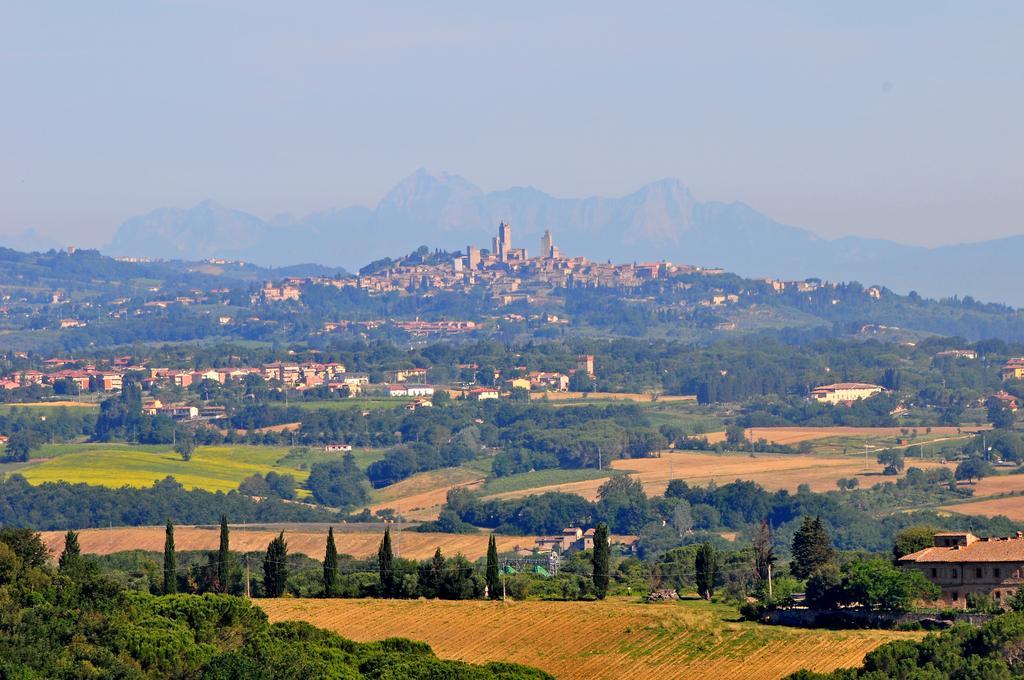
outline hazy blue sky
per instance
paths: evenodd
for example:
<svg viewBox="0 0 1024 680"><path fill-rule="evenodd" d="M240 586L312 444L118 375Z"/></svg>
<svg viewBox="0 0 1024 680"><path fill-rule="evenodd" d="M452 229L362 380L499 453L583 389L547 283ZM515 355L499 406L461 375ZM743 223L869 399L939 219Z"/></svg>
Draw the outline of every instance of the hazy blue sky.
<svg viewBox="0 0 1024 680"><path fill-rule="evenodd" d="M831 237L855 234L929 245L1024 233L1024 3L1018 2L724 2L475 2L385 3L208 1L38 2L0 4L0 234L33 227L62 241L99 246L127 216L165 205L188 207L207 197L264 216L375 202L396 182L420 166L461 174L488 190L529 183L556 195L622 195L653 179L672 175L690 186L699 199L742 200L774 218Z"/></svg>

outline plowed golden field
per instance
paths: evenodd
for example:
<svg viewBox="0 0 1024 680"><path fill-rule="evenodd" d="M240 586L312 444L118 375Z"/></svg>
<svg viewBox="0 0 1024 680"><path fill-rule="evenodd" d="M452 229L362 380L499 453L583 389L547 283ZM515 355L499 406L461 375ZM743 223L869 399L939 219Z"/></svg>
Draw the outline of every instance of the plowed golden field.
<svg viewBox="0 0 1024 680"><path fill-rule="evenodd" d="M273 621L303 620L361 642L395 636L427 641L440 657L475 662L494 660L522 663L546 670L559 678L675 678L727 680L776 679L803 668L826 671L860 664L864 655L886 641L919 638L920 634L873 630L841 632L787 628L734 621L735 609L693 601L651 605L614 597L604 602L526 602L362 600L310 600L282 599L257 601Z"/></svg>
<svg viewBox="0 0 1024 680"><path fill-rule="evenodd" d="M448 557L460 552L472 561L486 555L488 534L483 532L471 535L402 531L393 534L394 544L401 556L416 559L430 558L439 546ZM79 541L83 552L91 554L108 554L131 550L162 551L165 536L163 527L136 527L132 528L88 529L79 531ZM384 532L366 531L354 532L336 530L335 535L338 552L358 558L375 556ZM305 554L314 559L323 559L325 548L327 527L314 529L284 530L290 552ZM177 526L175 530L176 549L180 551L216 550L219 540L219 528ZM262 551L277 534L276 530L233 527L230 534L231 549L239 552ZM496 535L498 551L509 551L518 546L532 547L536 537ZM44 543L57 556L63 548L64 531L41 532Z"/></svg>

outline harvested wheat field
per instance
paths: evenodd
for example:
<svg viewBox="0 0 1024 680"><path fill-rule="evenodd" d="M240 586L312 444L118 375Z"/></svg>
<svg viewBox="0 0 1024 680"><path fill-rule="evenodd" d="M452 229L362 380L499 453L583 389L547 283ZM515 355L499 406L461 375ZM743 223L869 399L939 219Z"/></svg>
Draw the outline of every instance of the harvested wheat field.
<svg viewBox="0 0 1024 680"><path fill-rule="evenodd" d="M446 555L461 553L472 561L486 555L488 533L470 534L423 533L408 531L393 533L396 552L405 557L416 559L430 558L439 546ZM83 553L108 554L131 550L162 551L165 535L163 526L80 530L79 540ZM375 557L383 531L346 531L343 526L336 526L335 536L338 552L360 558ZM327 527L318 525L315 530L284 529L290 552L305 554L314 559L322 560L325 548ZM181 551L218 549L219 528L179 526L174 528L176 549ZM230 531L231 550L243 552L266 550L267 544L277 535L276 529L244 529L240 526L233 526ZM499 551L510 551L518 546L532 547L537 537L496 535ZM40 532L44 542L55 556L63 549L64 531Z"/></svg>
<svg viewBox="0 0 1024 680"><path fill-rule="evenodd" d="M990 517L1001 515L1015 521L1024 521L1024 496L1006 496L978 501L944 506L939 509L963 514Z"/></svg>
<svg viewBox="0 0 1024 680"><path fill-rule="evenodd" d="M798 629L730 621L736 617L736 610L699 601L646 605L621 597L601 602L511 602L416 600L257 600L272 621L303 620L361 642L396 636L426 641L440 657L471 662L498 661L516 662L544 669L559 678L653 678L776 679L805 667L821 672L859 664L865 654L885 642L896 639L919 639L920 634L878 630L836 631Z"/></svg>
<svg viewBox="0 0 1024 680"><path fill-rule="evenodd" d="M375 512L380 509L391 508L404 518L411 520L431 520L436 519L441 508L445 504L448 492L451 488L460 487L476 488L483 484L485 478L478 472L462 468L447 468L418 474L374 492L373 505L369 508Z"/></svg>
<svg viewBox="0 0 1024 680"><path fill-rule="evenodd" d="M978 500L944 506L940 509L965 514L993 517L1001 514L1012 520L1024 521L1024 474L1002 474L984 478L976 483L963 485L974 491L974 497Z"/></svg>
<svg viewBox="0 0 1024 680"><path fill-rule="evenodd" d="M640 403L665 403L696 402L696 395L655 395L651 393L598 392L597 392L530 392L530 400L565 401L575 400L586 401L630 401Z"/></svg>
<svg viewBox="0 0 1024 680"><path fill-rule="evenodd" d="M894 438L902 437L902 427L836 427L755 427L746 430L747 438L752 441L763 439L771 443L790 445L802 442L835 437ZM987 428L973 426L969 428L945 427L932 427L931 435L957 435L964 431ZM726 441L726 435L723 430L706 435L709 442L713 444ZM920 434L924 434L924 428L918 428Z"/></svg>
<svg viewBox="0 0 1024 680"><path fill-rule="evenodd" d="M693 452L664 452L656 458L622 459L612 461L610 468L627 471L642 482L648 495L662 494L670 479L681 479L692 485L705 485L713 481L719 485L741 479L755 482L770 490L787 489L793 491L801 484L808 484L813 491L835 490L838 478L857 477L863 487L895 478L881 476L882 467L871 457L866 468L863 457L857 456L829 458L795 454L758 454L753 458L748 455ZM594 479L496 494L495 498L512 498L550 491L559 491L578 494L590 499L596 498L597 490L606 479ZM915 461L909 464L924 469L944 466L942 462L927 460Z"/></svg>
<svg viewBox="0 0 1024 680"><path fill-rule="evenodd" d="M982 497L1024 492L1024 474L1002 474L983 478L982 480L972 483L964 485L964 488L973 489L975 498L982 498Z"/></svg>

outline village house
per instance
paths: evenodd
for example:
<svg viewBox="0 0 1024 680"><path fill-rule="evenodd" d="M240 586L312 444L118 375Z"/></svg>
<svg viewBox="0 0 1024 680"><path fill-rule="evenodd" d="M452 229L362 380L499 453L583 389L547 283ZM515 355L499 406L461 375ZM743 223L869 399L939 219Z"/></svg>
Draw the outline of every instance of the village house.
<svg viewBox="0 0 1024 680"><path fill-rule="evenodd" d="M826 403L834 405L841 404L851 404L855 401L869 398L883 392L884 388L878 385L863 383L836 383L815 388L810 395L811 399L820 403Z"/></svg>
<svg viewBox="0 0 1024 680"><path fill-rule="evenodd" d="M572 553L593 548L595 530L592 528L585 531L577 527L570 527L564 529L561 535L553 536L538 537L534 547L537 552L544 553L554 552L560 555L571 555Z"/></svg>
<svg viewBox="0 0 1024 680"><path fill-rule="evenodd" d="M168 406L163 406L157 409L157 414L168 416L175 420L196 420L199 416L199 411L198 407L185 405L170 405Z"/></svg>
<svg viewBox="0 0 1024 680"><path fill-rule="evenodd" d="M977 352L975 350L963 349L951 349L938 352L935 356L945 358L954 358L961 359L976 360L978 356Z"/></svg>
<svg viewBox="0 0 1024 680"><path fill-rule="evenodd" d="M426 381L428 369L424 368L412 368L410 369L400 369L393 372L392 377L392 382L422 382Z"/></svg>
<svg viewBox="0 0 1024 680"><path fill-rule="evenodd" d="M420 408L429 407L433 407L433 404L431 400L423 398L420 398L410 401L405 407L407 410L414 411Z"/></svg>
<svg viewBox="0 0 1024 680"><path fill-rule="evenodd" d="M978 593L987 595L997 602L1003 602L1013 595L1024 582L1024 533L1018 532L1012 537L979 538L970 532L942 532L934 535L934 545L901 558L898 563L905 568L919 570L925 577L941 589L940 601L943 605L965 607L967 595Z"/></svg>
<svg viewBox="0 0 1024 680"><path fill-rule="evenodd" d="M1004 365L1001 370L1001 379L1005 381L1008 380L1015 380L1024 379L1024 358L1010 358Z"/></svg>
<svg viewBox="0 0 1024 680"><path fill-rule="evenodd" d="M328 453L345 452L351 452L353 449L352 445L348 444L326 444L323 450Z"/></svg>
<svg viewBox="0 0 1024 680"><path fill-rule="evenodd" d="M1002 390L993 394L990 399L999 403L1002 407L1015 412L1019 409L1019 402L1017 398L1005 391Z"/></svg>
<svg viewBox="0 0 1024 680"><path fill-rule="evenodd" d="M531 372L528 376L530 384L532 389L540 390L563 391L567 391L569 384L569 377L565 374L554 372Z"/></svg>
<svg viewBox="0 0 1024 680"><path fill-rule="evenodd" d="M469 398L473 400L482 401L492 399L499 399L500 395L499 391L494 388L475 388L477 389L470 390L468 394Z"/></svg>
<svg viewBox="0 0 1024 680"><path fill-rule="evenodd" d="M532 385L530 380L526 378L513 378L503 382L505 387L510 390L515 389L521 389L530 390Z"/></svg>

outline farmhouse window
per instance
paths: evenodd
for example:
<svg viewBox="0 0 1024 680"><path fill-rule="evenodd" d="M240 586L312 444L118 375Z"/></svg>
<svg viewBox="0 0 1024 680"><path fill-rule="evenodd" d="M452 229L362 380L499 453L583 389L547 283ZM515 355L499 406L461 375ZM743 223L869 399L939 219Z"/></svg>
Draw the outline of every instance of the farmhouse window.
<svg viewBox="0 0 1024 680"><path fill-rule="evenodd" d="M976 578L982 578L983 574L983 570L981 567L977 567L979 568L976 568Z"/></svg>
<svg viewBox="0 0 1024 680"><path fill-rule="evenodd" d="M937 568L931 568L931 577L933 578L937 578L937 572L938 572Z"/></svg>
<svg viewBox="0 0 1024 680"><path fill-rule="evenodd" d="M1001 569L999 568L994 568L993 571L993 576L996 578L1001 578Z"/></svg>
<svg viewBox="0 0 1024 680"><path fill-rule="evenodd" d="M956 602L959 598L959 594L956 590L951 593L951 599Z"/></svg>

